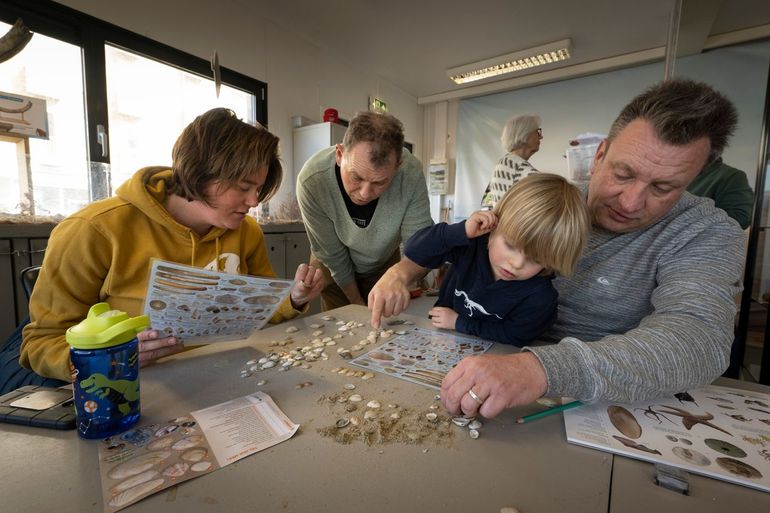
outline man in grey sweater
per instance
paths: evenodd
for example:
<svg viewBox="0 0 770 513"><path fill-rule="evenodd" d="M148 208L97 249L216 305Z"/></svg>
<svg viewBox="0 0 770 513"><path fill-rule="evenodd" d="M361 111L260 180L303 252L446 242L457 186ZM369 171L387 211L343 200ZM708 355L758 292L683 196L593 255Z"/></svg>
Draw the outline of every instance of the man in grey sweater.
<svg viewBox="0 0 770 513"><path fill-rule="evenodd" d="M707 162L720 155L738 120L733 103L707 85L686 80L673 80L651 87L626 106L612 125L608 138L598 148L585 196L594 222L589 243L573 277L554 280L559 294L558 320L547 337L556 344L526 347L520 354L467 357L445 377L440 396L449 412L494 417L506 408L526 404L544 395L572 396L587 402L606 400L630 402L706 384L722 374L728 363L736 308L733 299L739 291L744 257L744 235L739 226L709 200L686 194L685 189ZM380 315L393 313L393 299L403 295L402 285L422 271L413 263L413 269L401 264L399 273L389 271L372 292L373 323L378 324Z"/></svg>
<svg viewBox="0 0 770 513"><path fill-rule="evenodd" d="M319 151L305 163L297 179L297 197L311 245L311 265L323 271L327 283L321 294L323 311L351 304L366 305L365 300L371 288L389 267L400 260L400 243L405 242L415 231L432 224L426 184L421 163L403 147L404 140L402 123L392 115L364 111L352 119L341 144Z"/></svg>

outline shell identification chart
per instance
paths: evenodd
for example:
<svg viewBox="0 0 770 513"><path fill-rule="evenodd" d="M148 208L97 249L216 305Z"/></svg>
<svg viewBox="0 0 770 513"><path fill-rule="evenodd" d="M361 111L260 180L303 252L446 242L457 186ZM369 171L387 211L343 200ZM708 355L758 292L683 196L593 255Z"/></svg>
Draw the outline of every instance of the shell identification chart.
<svg viewBox="0 0 770 513"><path fill-rule="evenodd" d="M398 377L405 380L439 389L444 376L464 357L485 352L492 346L492 342L475 339L438 331L414 327L407 331L403 331L377 348L359 356L350 362L355 365Z"/></svg>
<svg viewBox="0 0 770 513"><path fill-rule="evenodd" d="M632 404L600 403L564 411L564 419L568 442L656 463L664 463L695 473L770 492L770 395L718 386L708 386L701 388Z"/></svg>
<svg viewBox="0 0 770 513"><path fill-rule="evenodd" d="M300 426L290 421L266 393L255 393L191 413L164 423L140 426L104 440L99 445L100 470L105 513L112 513L159 491L179 483L214 471L241 459L291 438Z"/></svg>
<svg viewBox="0 0 770 513"><path fill-rule="evenodd" d="M265 278L214 271L153 259L144 308L144 312L149 315L152 327L168 335L178 336L187 345L196 345L245 337L254 331L263 327L290 292L293 281L274 278Z"/></svg>

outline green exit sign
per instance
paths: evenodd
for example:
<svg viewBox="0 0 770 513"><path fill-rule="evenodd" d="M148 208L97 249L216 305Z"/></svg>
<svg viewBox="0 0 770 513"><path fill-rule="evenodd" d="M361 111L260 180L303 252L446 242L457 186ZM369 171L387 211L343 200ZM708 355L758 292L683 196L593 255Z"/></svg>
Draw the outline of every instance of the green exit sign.
<svg viewBox="0 0 770 513"><path fill-rule="evenodd" d="M372 103L372 109L376 111L387 112L387 106L386 102L378 98L373 98Z"/></svg>

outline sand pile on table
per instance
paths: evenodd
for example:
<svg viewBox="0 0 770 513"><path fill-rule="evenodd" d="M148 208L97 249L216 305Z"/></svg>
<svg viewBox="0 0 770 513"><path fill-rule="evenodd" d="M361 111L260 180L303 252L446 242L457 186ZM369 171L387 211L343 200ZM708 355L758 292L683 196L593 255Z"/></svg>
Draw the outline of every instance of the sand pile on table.
<svg viewBox="0 0 770 513"><path fill-rule="evenodd" d="M359 441L369 446L396 443L451 446L453 435L451 418L437 408L431 410L431 404L424 407L408 407L392 404L383 404L378 408L369 408L366 404L354 403L346 400L345 394L322 395L319 401L328 404L332 413L330 425L317 429L318 433L326 437L333 438L337 443L348 444Z"/></svg>

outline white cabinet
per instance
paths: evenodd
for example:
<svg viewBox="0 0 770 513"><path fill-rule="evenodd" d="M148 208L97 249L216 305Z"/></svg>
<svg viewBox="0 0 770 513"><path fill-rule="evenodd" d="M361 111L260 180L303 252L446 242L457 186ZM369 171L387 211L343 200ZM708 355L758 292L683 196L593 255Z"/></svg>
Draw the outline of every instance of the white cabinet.
<svg viewBox="0 0 770 513"><path fill-rule="evenodd" d="M276 275L281 278L293 279L298 266L302 263L309 263L311 248L303 223L271 223L261 225L264 234L264 238L269 260ZM311 304L309 314L320 313L320 302L317 298Z"/></svg>
<svg viewBox="0 0 770 513"><path fill-rule="evenodd" d="M296 178L306 161L314 154L320 150L342 142L347 127L335 123L327 122L315 124L296 128L293 131L293 153L294 177Z"/></svg>

